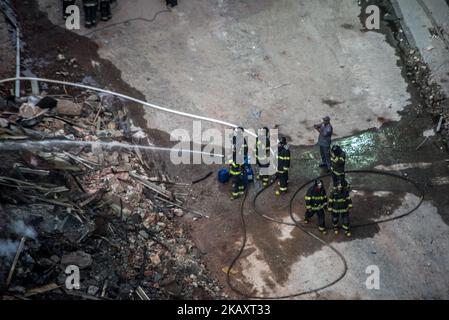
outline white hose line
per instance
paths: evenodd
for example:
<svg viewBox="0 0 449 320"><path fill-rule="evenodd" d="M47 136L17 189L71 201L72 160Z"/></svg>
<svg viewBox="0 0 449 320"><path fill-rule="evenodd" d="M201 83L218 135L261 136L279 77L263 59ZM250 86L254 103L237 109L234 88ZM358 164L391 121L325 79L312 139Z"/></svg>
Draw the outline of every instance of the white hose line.
<svg viewBox="0 0 449 320"><path fill-rule="evenodd" d="M205 121L219 124L234 128L240 127L239 126L231 123L220 120L202 116L192 114L185 112L179 111L149 103L129 96L111 91L90 86L81 84L62 81L58 80L48 79L33 77L16 77L14 78L9 78L0 80L0 84L19 80L30 81L35 81L51 83L76 87L108 94L128 100L141 104L147 107L175 114L182 116ZM246 132L254 137L257 135L248 130L244 129Z"/></svg>
<svg viewBox="0 0 449 320"><path fill-rule="evenodd" d="M125 149L132 150L136 148L144 150L166 151L169 152L186 152L192 154L198 154L216 157L224 158L224 155L220 154L214 154L206 152L199 151L187 149L176 149L163 147L143 145L138 145L118 142L94 141L61 140L53 139L48 140L42 140L32 141L28 140L24 141L8 141L0 143L0 150L12 150L27 149L38 146L46 146L48 147L61 145L78 146L100 146L106 148L120 148Z"/></svg>

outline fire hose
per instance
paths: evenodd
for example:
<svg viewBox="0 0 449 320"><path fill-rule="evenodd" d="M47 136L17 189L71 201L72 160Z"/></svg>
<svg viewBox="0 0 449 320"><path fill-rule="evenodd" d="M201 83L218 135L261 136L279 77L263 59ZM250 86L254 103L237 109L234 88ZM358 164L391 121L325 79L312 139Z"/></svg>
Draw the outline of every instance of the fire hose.
<svg viewBox="0 0 449 320"><path fill-rule="evenodd" d="M344 278L348 270L347 262L343 254L329 242L309 231L309 227L305 226L295 219L293 212L293 203L298 194L317 179L321 179L331 176L327 174L306 182L296 189L289 202L289 213L292 223L277 220L265 214L258 209L256 204L258 197L266 191L274 182L274 181L266 187L257 192L252 202L252 208L257 214L268 221L284 225L293 226L297 228L308 236L331 249L336 254L343 264L342 270L334 280L322 286L312 289L305 290L292 294L280 296L260 296L251 294L244 292L233 285L230 274L232 269L236 264L242 255L247 243L247 230L244 215L244 209L245 203L248 197L248 189L246 191L240 207L240 217L243 235L243 241L238 253L232 261L227 270L227 282L232 291L245 298L249 299L272 300L293 298L321 291L334 285ZM400 179L412 185L418 192L420 196L419 201L415 207L404 213L394 217L387 218L377 221L353 225L352 228L360 228L389 222L403 218L413 213L422 205L425 194L416 182L408 178L395 174L387 172L372 170L353 170L345 172L348 174L372 174L388 176Z"/></svg>

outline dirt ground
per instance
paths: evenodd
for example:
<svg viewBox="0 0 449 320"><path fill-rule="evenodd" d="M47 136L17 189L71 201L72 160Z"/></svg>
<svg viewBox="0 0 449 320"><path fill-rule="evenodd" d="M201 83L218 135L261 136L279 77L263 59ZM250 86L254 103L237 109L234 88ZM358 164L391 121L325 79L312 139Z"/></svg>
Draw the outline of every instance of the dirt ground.
<svg viewBox="0 0 449 320"><path fill-rule="evenodd" d="M419 99L413 88L402 76L403 71L396 51L381 33L360 32L359 10L355 1L260 1L244 5L236 1L183 1L170 13L162 13L151 23L136 21L92 34L90 39L54 26L60 14L51 0L41 0L38 5L45 13L39 11L37 5L16 1L24 28L24 35L31 71L39 76L52 78L64 65L54 59L62 51L68 59L75 57L78 62L78 71L71 71L70 80L81 81L87 74L100 85L138 98L187 111L235 122L244 119L242 125L256 127L262 124L279 125L282 132L290 136L294 145L292 152L293 164L289 197L275 198L273 189L267 190L256 203L267 215L289 222L288 203L293 191L307 180L319 175L317 150L309 146L316 137L309 127L325 113L333 117L339 143L347 150L350 170L377 168L413 178L427 192L423 205L410 216L389 223L354 229L352 241L329 234L326 238L344 255L348 265L347 275L333 287L301 298L312 299L380 299L449 298L449 277L448 231L449 215L447 154L435 135L417 150L424 138L423 133L434 127L431 117L418 111ZM258 186L250 188L245 210L245 219L248 230L248 243L231 279L244 292L272 296L287 295L322 286L334 280L342 270L342 262L334 253L295 228L267 222L255 213L251 203ZM226 275L221 269L229 265L241 246L240 202L228 199L229 185L219 185L214 176L192 186L188 206L210 215L210 219L192 220L191 216L184 219L211 273L226 287ZM419 193L409 185L395 179L368 175L351 175L354 203L353 224L364 223L401 214L419 202ZM151 142L168 145L168 131L179 126L191 127L191 123L130 105L128 109L135 123L146 131ZM171 165L166 154L151 155L151 164L182 182L192 181L217 167ZM165 7L158 1L145 2L136 0L115 9L112 23L136 17L137 12L150 18ZM381 290L367 290L365 268L376 264L380 269ZM52 46L40 46L46 33L35 33L40 29L52 29ZM300 220L304 212L301 192L294 203L294 213ZM233 297L239 298L228 287L228 293ZM34 61L46 61L41 66ZM290 84L273 90L284 83Z"/></svg>

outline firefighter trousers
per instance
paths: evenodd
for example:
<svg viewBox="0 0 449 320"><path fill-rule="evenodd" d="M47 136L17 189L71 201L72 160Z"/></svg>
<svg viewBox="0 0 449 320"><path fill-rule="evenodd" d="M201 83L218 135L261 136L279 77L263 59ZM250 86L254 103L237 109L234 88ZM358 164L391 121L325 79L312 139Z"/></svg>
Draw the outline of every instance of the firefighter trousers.
<svg viewBox="0 0 449 320"><path fill-rule="evenodd" d="M270 177L269 175L263 174L264 173L269 170L269 163L268 165L264 164L261 164L258 159L257 162L257 164L259 168L258 171L259 172L258 177L262 182L264 186L268 185Z"/></svg>
<svg viewBox="0 0 449 320"><path fill-rule="evenodd" d="M345 174L343 173L339 175L338 175L334 172L332 172L332 176L333 184L334 187L337 187L338 183L341 182L345 181Z"/></svg>
<svg viewBox="0 0 449 320"><path fill-rule="evenodd" d="M316 213L318 217L318 225L321 231L325 229L325 213L324 209L323 209L315 211L309 210L308 210L305 215L305 219L309 221L315 214Z"/></svg>
<svg viewBox="0 0 449 320"><path fill-rule="evenodd" d="M342 227L345 231L349 231L350 225L349 216L349 212L339 213L334 213L333 211L332 216L332 221L334 228L338 228L339 221L341 216Z"/></svg>
<svg viewBox="0 0 449 320"><path fill-rule="evenodd" d="M231 196L235 198L244 193L244 189L245 189L244 185L243 174L239 174L241 175L234 175L232 179L232 187Z"/></svg>
<svg viewBox="0 0 449 320"><path fill-rule="evenodd" d="M288 175L288 171L284 171L282 172L278 172L279 182L279 187L280 185L279 191L282 193L284 193L288 191L288 179L289 179Z"/></svg>

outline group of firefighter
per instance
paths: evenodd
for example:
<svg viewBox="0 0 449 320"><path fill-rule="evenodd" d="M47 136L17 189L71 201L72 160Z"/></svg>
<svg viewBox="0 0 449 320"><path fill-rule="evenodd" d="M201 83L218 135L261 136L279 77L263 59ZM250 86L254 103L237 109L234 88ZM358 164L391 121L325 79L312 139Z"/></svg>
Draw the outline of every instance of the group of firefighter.
<svg viewBox="0 0 449 320"><path fill-rule="evenodd" d="M85 27L89 28L95 26L97 23L97 11L101 12L100 13L100 17L102 21L109 21L112 17L111 3L117 0L82 0L83 8L84 9ZM66 11L68 7L76 4L76 0L62 0L63 10L63 16L64 20L68 18L70 14Z"/></svg>
<svg viewBox="0 0 449 320"><path fill-rule="evenodd" d="M332 175L332 189L328 195L322 180L315 180L313 185L308 189L305 198L306 210L303 223L309 224L313 216L318 216L318 229L323 235L327 234L325 223L325 215L326 209L331 215L334 234L338 235L341 228L347 237L351 237L349 215L352 208L352 200L350 194L350 185L347 181L345 175L346 154L339 145L331 145L332 128L329 117L325 117L322 124L316 125L315 129L321 134L318 142L323 162L320 166ZM231 200L237 199L245 193L245 183L244 179L245 167L248 161L248 146L247 141L243 136L244 128L235 128L232 142L233 150L233 156L230 162L230 173L232 180ZM271 155L270 132L268 128L264 127L258 131L255 149L256 161L258 169L256 179L261 180L263 187L268 187L272 177L266 174L270 165L269 159ZM279 137L278 141L277 166L276 178L278 179L278 187L275 192L275 196L280 196L288 192L289 175L291 156L289 146L285 137ZM243 156L244 162L240 161Z"/></svg>
<svg viewBox="0 0 449 320"><path fill-rule="evenodd" d="M112 17L111 3L115 2L117 0L82 0L84 12L85 22L85 27L89 28L95 26L97 23L97 12L100 11L100 17L102 21L109 21ZM68 7L76 4L76 0L62 0L63 8L63 16L64 20L69 17L69 13L65 12ZM177 0L166 0L167 7L173 7L177 5Z"/></svg>

